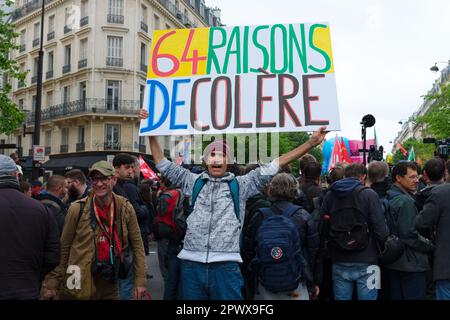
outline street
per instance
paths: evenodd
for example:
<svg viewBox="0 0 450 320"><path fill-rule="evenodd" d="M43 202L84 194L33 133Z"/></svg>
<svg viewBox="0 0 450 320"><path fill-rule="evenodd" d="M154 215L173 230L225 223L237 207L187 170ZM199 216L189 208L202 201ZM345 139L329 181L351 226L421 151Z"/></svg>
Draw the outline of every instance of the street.
<svg viewBox="0 0 450 320"><path fill-rule="evenodd" d="M160 270L159 268L157 250L157 241L151 241L149 247L150 254L147 257L147 265L148 269L147 274L152 276L152 278L148 279L147 286L147 291L151 294L152 300L163 300L164 285Z"/></svg>

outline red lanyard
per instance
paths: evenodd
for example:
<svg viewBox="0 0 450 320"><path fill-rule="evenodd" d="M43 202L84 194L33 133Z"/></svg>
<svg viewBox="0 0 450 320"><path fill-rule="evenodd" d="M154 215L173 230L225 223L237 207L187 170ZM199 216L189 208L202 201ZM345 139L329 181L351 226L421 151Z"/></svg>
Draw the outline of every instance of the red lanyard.
<svg viewBox="0 0 450 320"><path fill-rule="evenodd" d="M110 256L111 264L113 264L113 250L114 224L114 201L111 201L109 213L110 211L109 228L110 233L108 233L108 229L106 229L105 225L99 216L97 206L95 202L95 196L93 200L94 202L94 210L97 222L105 235L110 245ZM118 248L120 244L118 242Z"/></svg>

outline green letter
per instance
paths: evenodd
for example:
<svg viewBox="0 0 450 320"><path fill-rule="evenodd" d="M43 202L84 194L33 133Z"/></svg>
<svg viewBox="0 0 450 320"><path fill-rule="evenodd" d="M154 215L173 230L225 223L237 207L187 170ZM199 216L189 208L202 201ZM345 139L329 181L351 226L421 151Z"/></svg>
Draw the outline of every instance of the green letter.
<svg viewBox="0 0 450 320"><path fill-rule="evenodd" d="M269 57L268 56L268 52L266 48L257 41L257 34L260 30L269 28L269 26L258 26L254 29L252 38L254 46L261 50L264 60L263 66L258 66L258 68L250 68L250 72L260 73L260 68L267 70Z"/></svg>
<svg viewBox="0 0 450 320"><path fill-rule="evenodd" d="M287 32L284 26L285 25L277 24L272 26L270 40L271 44L270 45L270 65L271 73L275 73L276 74L281 73L285 73L288 67L287 60ZM275 41L276 37L275 32L276 28L279 28L282 32L282 38L283 46L282 50L283 58L283 64L282 68L277 70L276 67L276 59L277 55L276 54L276 43Z"/></svg>
<svg viewBox="0 0 450 320"><path fill-rule="evenodd" d="M224 28L218 27L211 27L210 30L208 51L207 70L207 74L210 74L211 68L212 63L214 63L214 67L219 75L221 73L218 59L214 51L214 49L223 47L226 43L226 31ZM213 45L213 41L214 39L213 35L215 30L219 30L222 35L222 41L221 43L217 45Z"/></svg>
<svg viewBox="0 0 450 320"><path fill-rule="evenodd" d="M232 30L229 42L228 43L227 50L225 56L223 68L223 73L226 74L228 65L229 59L230 54L235 54L236 56L236 73L239 74L241 73L241 66L240 45L240 28L235 26ZM234 41L236 43L236 47L234 51L231 50Z"/></svg>
<svg viewBox="0 0 450 320"><path fill-rule="evenodd" d="M295 47L299 57L304 73L307 73L307 63L306 46L305 35L304 24L300 24L301 47L301 49L294 28L290 23L289 28L289 39L290 43L289 52L289 73L293 73L294 66L293 49L295 45Z"/></svg>
<svg viewBox="0 0 450 320"><path fill-rule="evenodd" d="M316 25L312 25L309 31L309 43L311 48L316 51L324 57L326 64L324 68L322 69L318 69L315 67L309 64L309 68L314 71L320 73L324 73L328 71L330 69L331 65L331 60L327 53L321 49L315 46L313 42L314 38L314 30L317 28L327 28L327 26L326 25L318 24L314 24Z"/></svg>

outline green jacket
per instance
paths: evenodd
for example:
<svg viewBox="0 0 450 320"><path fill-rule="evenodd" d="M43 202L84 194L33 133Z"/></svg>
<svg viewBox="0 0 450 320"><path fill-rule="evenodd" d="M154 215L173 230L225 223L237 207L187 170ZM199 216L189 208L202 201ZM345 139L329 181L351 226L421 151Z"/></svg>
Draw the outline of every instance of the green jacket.
<svg viewBox="0 0 450 320"><path fill-rule="evenodd" d="M389 209L397 223L398 235L399 237L405 245L405 250L401 256L393 263L385 267L386 268L399 271L410 272L422 272L429 269L428 255L426 254L432 251L432 247L426 241L426 239L419 235L415 227L415 219L418 214L413 196L394 184L388 192Z"/></svg>

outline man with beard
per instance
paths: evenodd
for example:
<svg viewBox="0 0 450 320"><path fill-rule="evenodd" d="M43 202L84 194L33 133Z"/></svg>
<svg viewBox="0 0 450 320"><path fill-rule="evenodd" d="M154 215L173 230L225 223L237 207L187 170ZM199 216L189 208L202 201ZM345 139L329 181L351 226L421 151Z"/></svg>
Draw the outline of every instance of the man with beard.
<svg viewBox="0 0 450 320"><path fill-rule="evenodd" d="M86 197L90 191L86 183L87 180L86 177L82 171L78 169L74 169L67 172L65 175L68 191L68 195L67 206L70 206L71 203L75 201Z"/></svg>

